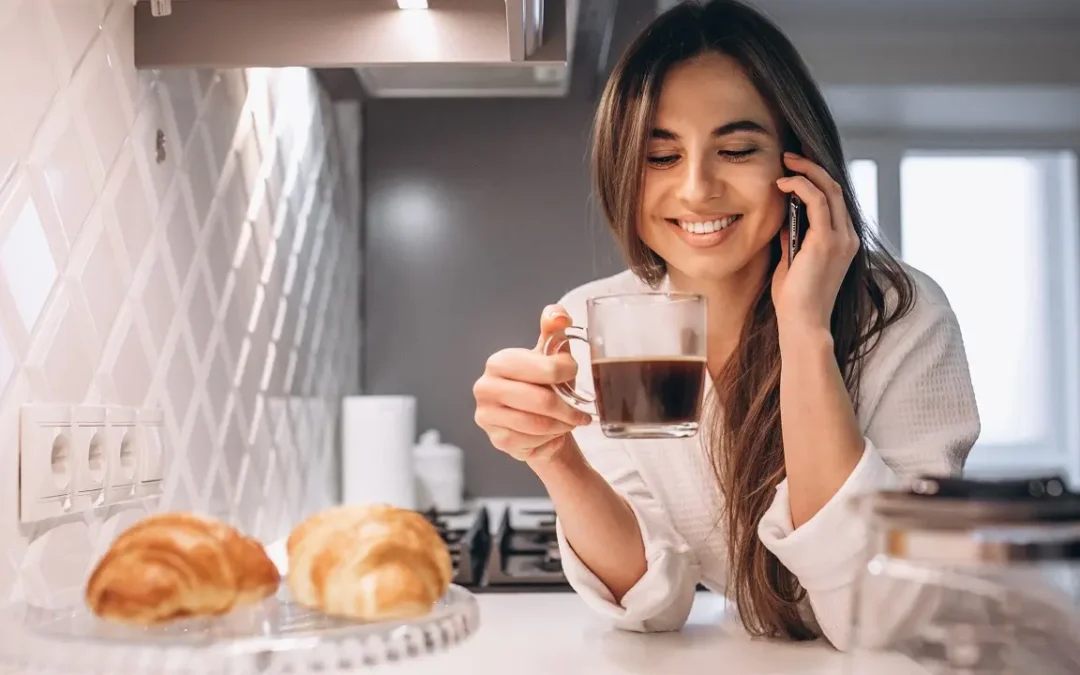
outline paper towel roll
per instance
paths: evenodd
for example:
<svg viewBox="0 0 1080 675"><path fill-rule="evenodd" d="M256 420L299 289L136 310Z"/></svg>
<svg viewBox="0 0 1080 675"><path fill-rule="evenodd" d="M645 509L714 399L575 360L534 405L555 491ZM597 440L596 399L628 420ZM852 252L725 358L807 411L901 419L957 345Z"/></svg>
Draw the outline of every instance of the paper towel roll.
<svg viewBox="0 0 1080 675"><path fill-rule="evenodd" d="M345 504L385 503L401 508L416 509L416 498L413 447L415 440L415 424L416 398L411 396L349 396L342 399L342 493Z"/></svg>

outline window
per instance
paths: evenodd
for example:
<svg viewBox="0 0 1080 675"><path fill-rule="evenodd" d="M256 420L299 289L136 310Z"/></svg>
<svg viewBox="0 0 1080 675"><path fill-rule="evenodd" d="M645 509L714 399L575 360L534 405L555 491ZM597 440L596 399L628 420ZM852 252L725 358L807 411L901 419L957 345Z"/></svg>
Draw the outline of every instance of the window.
<svg viewBox="0 0 1080 675"><path fill-rule="evenodd" d="M849 162L849 170L857 200L861 210L872 230L877 232L879 219L877 161L870 159L857 159Z"/></svg>
<svg viewBox="0 0 1080 675"><path fill-rule="evenodd" d="M901 247L903 260L934 278L948 296L962 329L982 423L981 437L968 463L973 471L1010 469L1080 470L1076 460L1079 440L1075 420L1080 414L1077 390L1077 290L1077 182L1074 156L1062 153L1003 154L907 152L900 163Z"/></svg>

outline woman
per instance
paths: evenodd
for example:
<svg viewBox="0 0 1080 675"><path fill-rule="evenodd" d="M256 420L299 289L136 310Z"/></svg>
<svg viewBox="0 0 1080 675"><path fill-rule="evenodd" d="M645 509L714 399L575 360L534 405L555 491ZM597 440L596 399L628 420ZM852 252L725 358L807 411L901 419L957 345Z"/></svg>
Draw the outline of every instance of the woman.
<svg viewBox="0 0 1080 675"><path fill-rule="evenodd" d="M958 474L979 432L979 421L959 326L944 294L928 277L897 262L876 244L858 209L834 121L799 55L776 26L736 0L678 5L653 22L629 48L609 79L595 118L593 157L596 186L605 215L629 262L630 271L581 286L544 311L537 350L506 349L493 355L475 386L476 420L497 448L529 463L555 503L564 568L570 582L589 604L627 630L678 630L686 620L697 581L733 599L742 623L751 634L801 639L825 635L840 649L848 648L851 592L869 542L861 521L849 511L851 495L896 484L915 474ZM613 441L550 390L551 383L576 379L578 388L591 392L590 367L565 355L545 356L539 348L548 335L584 321L588 296L654 288L700 293L708 298L708 431L692 439ZM810 228L789 269L784 222L789 195L797 195L806 205Z"/></svg>

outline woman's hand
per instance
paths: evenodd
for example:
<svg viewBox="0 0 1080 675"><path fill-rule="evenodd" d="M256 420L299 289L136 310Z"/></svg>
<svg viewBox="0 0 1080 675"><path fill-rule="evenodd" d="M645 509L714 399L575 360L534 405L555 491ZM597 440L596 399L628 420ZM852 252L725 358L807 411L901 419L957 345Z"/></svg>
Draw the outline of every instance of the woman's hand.
<svg viewBox="0 0 1080 675"><path fill-rule="evenodd" d="M543 353L543 345L550 335L560 332L572 324L571 318L561 306L547 306L542 316L540 336L535 349L512 348L499 351L488 359L484 373L476 382L473 388L476 405L475 421L487 434L492 444L498 449L521 461L546 460L559 453L572 438L569 434L575 427L591 423L591 417L567 404L552 388L553 384L573 381L577 373L577 364L568 352L550 356Z"/></svg>
<svg viewBox="0 0 1080 675"><path fill-rule="evenodd" d="M781 330L828 332L836 297L843 280L860 245L839 184L821 167L806 158L786 152L783 159L786 166L799 175L778 179L777 184L781 191L799 196L807 210L809 226L797 257L789 267L789 232L786 226L782 228L781 237L783 257L774 274L772 285L772 298Z"/></svg>

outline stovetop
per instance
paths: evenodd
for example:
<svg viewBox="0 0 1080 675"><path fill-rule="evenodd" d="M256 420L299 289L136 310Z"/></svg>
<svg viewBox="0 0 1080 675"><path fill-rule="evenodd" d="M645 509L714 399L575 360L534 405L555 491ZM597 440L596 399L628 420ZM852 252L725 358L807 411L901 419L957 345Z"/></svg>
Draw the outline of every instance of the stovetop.
<svg viewBox="0 0 1080 675"><path fill-rule="evenodd" d="M501 505L474 504L459 512L426 511L425 516L433 523L449 547L454 568L454 582L475 592L533 592L572 591L563 573L555 531L555 515L553 509L512 503Z"/></svg>

